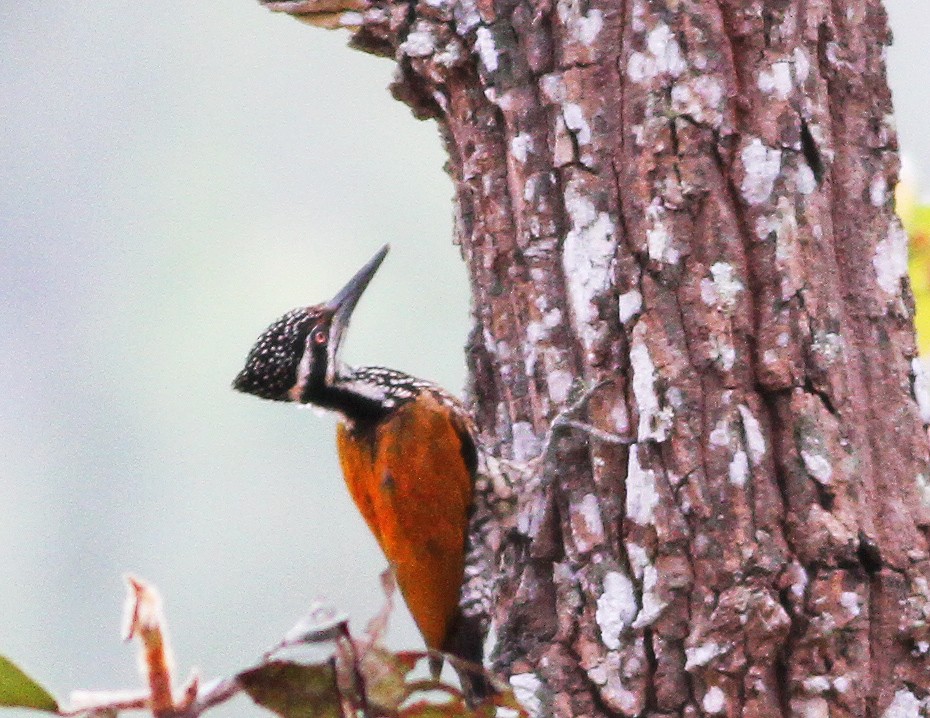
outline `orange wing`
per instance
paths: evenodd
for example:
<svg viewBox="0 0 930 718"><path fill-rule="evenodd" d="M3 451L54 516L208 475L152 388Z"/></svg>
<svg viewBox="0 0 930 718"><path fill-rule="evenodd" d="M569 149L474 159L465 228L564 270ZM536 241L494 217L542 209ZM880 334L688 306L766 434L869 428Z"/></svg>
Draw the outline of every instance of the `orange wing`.
<svg viewBox="0 0 930 718"><path fill-rule="evenodd" d="M451 624L457 610L464 569L464 552L473 478L463 456L463 442L451 410L429 392L423 392L414 400L405 404L368 434L340 424L337 436L342 469L351 495L395 571L400 589L428 647L442 650Z"/></svg>

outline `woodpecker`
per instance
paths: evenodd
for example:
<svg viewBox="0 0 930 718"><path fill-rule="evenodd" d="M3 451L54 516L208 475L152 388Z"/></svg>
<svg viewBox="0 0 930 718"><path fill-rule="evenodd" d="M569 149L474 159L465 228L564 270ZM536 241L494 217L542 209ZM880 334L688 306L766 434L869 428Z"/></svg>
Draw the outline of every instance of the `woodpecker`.
<svg viewBox="0 0 930 718"><path fill-rule="evenodd" d="M260 335L232 387L265 399L314 405L338 413L337 444L344 479L354 501L396 575L398 586L427 647L476 664L482 664L484 632L480 620L466 617L458 607L464 571L477 458L474 421L459 400L435 384L392 369L373 366L352 369L340 362L339 354L352 313L390 248L386 244L328 303L294 309L275 321ZM472 704L493 691L486 677L474 671L458 670L465 694ZM441 671L442 659L430 658L434 677Z"/></svg>

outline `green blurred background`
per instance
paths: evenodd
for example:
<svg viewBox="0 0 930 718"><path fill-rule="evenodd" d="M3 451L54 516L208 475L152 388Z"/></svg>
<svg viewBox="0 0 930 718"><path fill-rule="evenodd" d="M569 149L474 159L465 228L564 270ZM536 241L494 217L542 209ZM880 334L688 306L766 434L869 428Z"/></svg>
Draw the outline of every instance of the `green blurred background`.
<svg viewBox="0 0 930 718"><path fill-rule="evenodd" d="M393 63L345 49L346 38L268 13L251 0L29 3L6 0L0 9L0 649L64 698L69 690L137 686L134 649L118 642L123 571L137 572L162 588L181 672L196 664L207 677L240 669L278 639L314 598L323 595L350 613L359 628L381 603L378 574L385 563L346 495L336 462L332 418L235 394L228 387L254 339L273 318L294 306L327 298L386 240L394 248L357 312L345 359L355 363L380 363L429 377L457 391L464 381L462 348L468 328L467 285L457 249L451 245L452 190L435 124L418 122L386 92ZM902 144L919 177L930 178L928 14L925 0L888 1L897 42L889 57ZM400 610L391 635L394 646L420 645L409 618ZM218 715L254 714L258 710L238 701Z"/></svg>

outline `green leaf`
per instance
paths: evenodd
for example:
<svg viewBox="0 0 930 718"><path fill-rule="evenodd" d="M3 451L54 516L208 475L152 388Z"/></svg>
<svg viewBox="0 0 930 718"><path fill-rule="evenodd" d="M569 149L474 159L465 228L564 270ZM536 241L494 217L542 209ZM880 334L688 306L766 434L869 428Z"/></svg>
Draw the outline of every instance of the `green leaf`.
<svg viewBox="0 0 930 718"><path fill-rule="evenodd" d="M0 654L0 706L27 708L52 712L59 712L58 704L52 695L44 688L28 676L16 665Z"/></svg>
<svg viewBox="0 0 930 718"><path fill-rule="evenodd" d="M285 718L341 718L342 714L340 694L337 687L335 671L331 664L308 665L282 661L272 661L239 674L238 679L246 693L259 705Z"/></svg>
<svg viewBox="0 0 930 718"><path fill-rule="evenodd" d="M443 703L435 703L428 701L417 701L404 708L399 714L400 718L470 718L475 714L468 710L463 702L458 701Z"/></svg>
<svg viewBox="0 0 930 718"><path fill-rule="evenodd" d="M407 698L409 693L406 681L409 674L416 665L421 655L425 657L426 653L420 654L411 653L403 654L395 654L381 647L375 646L368 649L361 660L360 669L363 677L368 701L374 706L388 713L395 713L399 707Z"/></svg>

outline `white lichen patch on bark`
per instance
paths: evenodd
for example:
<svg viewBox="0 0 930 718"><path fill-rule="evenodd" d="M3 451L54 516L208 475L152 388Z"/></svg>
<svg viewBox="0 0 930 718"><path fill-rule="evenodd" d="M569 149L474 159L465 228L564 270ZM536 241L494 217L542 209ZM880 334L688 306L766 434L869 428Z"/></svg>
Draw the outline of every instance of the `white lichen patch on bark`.
<svg viewBox="0 0 930 718"><path fill-rule="evenodd" d="M444 45L438 49L434 56L434 61L439 64L445 67L453 67L459 63L465 51L464 47L458 39L452 38Z"/></svg>
<svg viewBox="0 0 930 718"><path fill-rule="evenodd" d="M523 462L527 461L535 457L539 454L541 447L540 439L536 436L531 423L524 421L518 421L513 423L512 428L512 443L514 459Z"/></svg>
<svg viewBox="0 0 930 718"><path fill-rule="evenodd" d="M889 295L897 297L901 290L901 281L907 271L908 236L897 219L893 219L888 236L877 243L876 250L873 259L877 282L880 288Z"/></svg>
<svg viewBox="0 0 930 718"><path fill-rule="evenodd" d="M582 107L575 103L567 102L563 104L562 113L566 127L573 133L579 145L585 145L590 143L591 139L591 131L583 113Z"/></svg>
<svg viewBox="0 0 930 718"><path fill-rule="evenodd" d="M817 188L817 181L814 173L810 166L805 163L801 162L798 166L794 176L795 182L795 187L797 191L804 195L811 195Z"/></svg>
<svg viewBox="0 0 930 718"><path fill-rule="evenodd" d="M802 449L800 453L803 463L808 475L823 485L827 485L831 484L833 471L828 456L816 449L812 450Z"/></svg>
<svg viewBox="0 0 930 718"><path fill-rule="evenodd" d="M793 62L794 76L798 84L802 84L808 79L810 68L810 61L807 52L801 47L796 47L793 52Z"/></svg>
<svg viewBox="0 0 930 718"><path fill-rule="evenodd" d="M739 404L738 409L742 422L748 453L752 463L758 465L764 456L766 449L766 443L759 423L746 404Z"/></svg>
<svg viewBox="0 0 930 718"><path fill-rule="evenodd" d="M827 364L832 363L843 355L845 343L840 335L833 332L825 332L819 331L814 334L812 345L813 351L822 356Z"/></svg>
<svg viewBox="0 0 930 718"><path fill-rule="evenodd" d="M930 583L925 576L916 576L911 579L910 592L905 600L907 608L907 623L911 628L919 630L924 637L926 628L930 620Z"/></svg>
<svg viewBox="0 0 930 718"><path fill-rule="evenodd" d="M425 4L430 7L441 10L445 10L451 6L450 0L425 0Z"/></svg>
<svg viewBox="0 0 930 718"><path fill-rule="evenodd" d="M840 604L849 614L851 616L855 617L859 615L861 611L861 606L859 597L855 592L847 591L840 594Z"/></svg>
<svg viewBox="0 0 930 718"><path fill-rule="evenodd" d="M672 421L672 411L670 407L662 407L656 389L656 371L643 337L639 324L634 330L630 355L630 364L633 372L632 387L639 419L637 435L639 441L654 440L660 442L666 440Z"/></svg>
<svg viewBox="0 0 930 718"><path fill-rule="evenodd" d="M575 378L571 372L561 369L555 369L548 372L546 376L546 381L550 399L556 404L561 405L565 403L568 397Z"/></svg>
<svg viewBox="0 0 930 718"><path fill-rule="evenodd" d="M705 666L712 660L718 656L726 653L729 649L712 641L710 641L699 646L686 648L685 652L686 658L685 671L691 671L696 668Z"/></svg>
<svg viewBox="0 0 930 718"><path fill-rule="evenodd" d="M532 321L527 324L526 331L527 341L531 344L536 344L547 339L549 335L549 329L540 321Z"/></svg>
<svg viewBox="0 0 930 718"><path fill-rule="evenodd" d="M884 205L887 199L888 182L884 173L880 172L874 175L869 187L869 195L871 204L876 207L880 207Z"/></svg>
<svg viewBox="0 0 930 718"><path fill-rule="evenodd" d="M560 105L564 102L566 94L566 89L563 77L558 73L549 73L541 77L539 82L540 90L545 98L551 103Z"/></svg>
<svg viewBox="0 0 930 718"><path fill-rule="evenodd" d="M849 677L845 675L841 675L833 679L832 683L834 690L841 694L846 692L851 685L851 681Z"/></svg>
<svg viewBox="0 0 930 718"><path fill-rule="evenodd" d="M789 62L785 60L774 62L769 69L763 69L759 74L757 82L758 88L764 93L773 95L780 100L786 100L790 95L793 89L793 85L791 73L791 66Z"/></svg>
<svg viewBox="0 0 930 718"><path fill-rule="evenodd" d="M732 310L736 302L736 297L743 289L743 283L736 278L736 271L733 267L733 265L726 262L716 262L710 266L710 273L713 278L714 287L721 307L727 311Z"/></svg>
<svg viewBox="0 0 930 718"><path fill-rule="evenodd" d="M603 578L603 592L597 600L595 619L600 630L603 643L610 650L618 650L621 644L620 637L632 624L638 611L634 587L629 577L619 571L610 571Z"/></svg>
<svg viewBox="0 0 930 718"><path fill-rule="evenodd" d="M658 571L651 563L644 567L643 572L642 606L631 627L638 629L651 625L661 614L668 604L660 598L658 591Z"/></svg>
<svg viewBox="0 0 930 718"><path fill-rule="evenodd" d="M792 712L791 715L795 718L829 718L830 714L829 705L825 699L821 697L805 698L793 698L790 703Z"/></svg>
<svg viewBox="0 0 930 718"><path fill-rule="evenodd" d="M642 708L642 697L640 693L629 690L624 686L621 673L624 669L621 653L617 651L610 651L603 660L586 670L588 676L593 683L599 687L599 695L607 707L625 716L634 716L639 714Z"/></svg>
<svg viewBox="0 0 930 718"><path fill-rule="evenodd" d="M759 429L757 422L748 433L744 428L748 449L744 446L742 437L738 434L730 418L726 417L719 420L710 432L708 439L711 448L725 449L732 452L728 468L728 480L733 486L741 487L745 485L750 476L750 456L754 457L752 462L756 465L764 453L764 441L761 437L761 433L755 434ZM756 420L749 414L752 423ZM747 413L749 408L743 407ZM749 437L750 432L753 436Z"/></svg>
<svg viewBox="0 0 930 718"><path fill-rule="evenodd" d="M453 14L455 19L456 33L459 37L466 37L474 28L480 24L481 18L477 5L477 0L455 0L450 3L453 7ZM431 0L437 2L440 0Z"/></svg>
<svg viewBox="0 0 930 718"><path fill-rule="evenodd" d="M709 441L712 446L723 447L729 447L734 438L730 428L728 419L721 419L713 428L709 436Z"/></svg>
<svg viewBox="0 0 930 718"><path fill-rule="evenodd" d="M630 542L626 544L627 556L633 573L637 580L642 580L645 568L651 563L646 549L638 544Z"/></svg>
<svg viewBox="0 0 930 718"><path fill-rule="evenodd" d="M549 329L552 329L559 325L562 319L562 312L557 306L547 310L543 303L539 308L542 313L542 322L545 327Z"/></svg>
<svg viewBox="0 0 930 718"><path fill-rule="evenodd" d="M510 146L511 153L521 164L526 162L528 155L533 149L533 140L531 135L521 132L516 135L511 139Z"/></svg>
<svg viewBox="0 0 930 718"><path fill-rule="evenodd" d="M800 563L792 562L786 572L786 576L791 580L790 589L793 595L797 598L803 598L810 580L806 570Z"/></svg>
<svg viewBox="0 0 930 718"><path fill-rule="evenodd" d="M787 197L779 196L774 213L761 215L757 219L755 225L756 235L762 240L769 240L774 234L777 266L781 279L781 298L787 302L805 286L805 275L801 258L798 223L794 207ZM779 342L779 346L787 346L788 342L787 336L784 344Z"/></svg>
<svg viewBox="0 0 930 718"><path fill-rule="evenodd" d="M924 424L930 423L930 380L923 360L916 356L912 361L913 385L913 392L918 408L921 419Z"/></svg>
<svg viewBox="0 0 930 718"><path fill-rule="evenodd" d="M569 520L575 545L578 551L583 554L589 553L595 548L602 545L605 539L604 529L597 497L590 493L584 495L580 501L569 503Z"/></svg>
<svg viewBox="0 0 930 718"><path fill-rule="evenodd" d="M711 353L713 359L717 365L727 372L733 368L736 358L736 351L734 346L726 339L715 334L710 337Z"/></svg>
<svg viewBox="0 0 930 718"><path fill-rule="evenodd" d="M631 290L618 296L618 316L621 324L626 324L641 313L642 307L642 296L640 292L636 290Z"/></svg>
<svg viewBox="0 0 930 718"><path fill-rule="evenodd" d="M697 122L717 129L723 122L723 104L724 94L723 87L718 79L712 75L702 74L687 77L676 83L671 90L671 100L672 110L675 114L687 116Z"/></svg>
<svg viewBox="0 0 930 718"><path fill-rule="evenodd" d="M560 21L568 30L570 35L575 41L587 46L592 45L603 27L603 14L601 10L594 8L590 9L582 16L579 0L560 0L557 5L557 13Z"/></svg>
<svg viewBox="0 0 930 718"><path fill-rule="evenodd" d="M749 476L749 464L747 454L743 449L739 449L734 454L729 466L729 480L731 484L740 487L744 486Z"/></svg>
<svg viewBox="0 0 930 718"><path fill-rule="evenodd" d="M543 704L541 695L542 683L535 673L523 673L511 676L509 682L513 690L514 695L518 701L532 718L542 715L542 706Z"/></svg>
<svg viewBox="0 0 930 718"><path fill-rule="evenodd" d="M366 16L359 12L351 11L340 13L338 23L340 28L345 29L359 27L364 23Z"/></svg>
<svg viewBox="0 0 930 718"><path fill-rule="evenodd" d="M701 280L701 298L707 306L717 306L726 313L730 313L735 307L738 294L745 288L737 277L737 273L733 266L726 262L716 262L710 268L711 278L705 278Z"/></svg>
<svg viewBox="0 0 930 718"><path fill-rule="evenodd" d="M635 0L632 4L632 10L630 20L631 27L634 32L639 33L644 33L647 27L645 20L645 12L646 8L642 0Z"/></svg>
<svg viewBox="0 0 930 718"><path fill-rule="evenodd" d="M930 508L930 477L920 472L916 477L916 482L918 495L924 507Z"/></svg>
<svg viewBox="0 0 930 718"><path fill-rule="evenodd" d="M660 199L656 196L646 210L647 227L646 232L646 241L647 251L650 259L671 264L677 263L680 257L679 253L673 245L673 239L666 220L666 211Z"/></svg>
<svg viewBox="0 0 930 718"><path fill-rule="evenodd" d="M741 153L741 159L744 169L744 175L741 185L742 196L750 206L765 203L770 197L773 191L775 182L781 170L781 150L767 147L759 138L753 138L743 149Z"/></svg>
<svg viewBox="0 0 930 718"><path fill-rule="evenodd" d="M625 403L619 402L612 407L610 413L610 417L613 424L614 430L619 436L629 436L630 424L629 415Z"/></svg>
<svg viewBox="0 0 930 718"><path fill-rule="evenodd" d="M482 63L488 72L493 73L498 69L499 59L498 51L492 31L484 26L480 26L476 32L475 45L475 49Z"/></svg>
<svg viewBox="0 0 930 718"><path fill-rule="evenodd" d="M417 21L413 29L408 35L405 41L400 45L399 50L401 53L410 57L425 57L433 54L436 48L436 39L433 33L431 24L423 21Z"/></svg>
<svg viewBox="0 0 930 718"><path fill-rule="evenodd" d="M674 78L684 73L687 68L680 46L674 34L667 24L660 22L646 36L646 52L631 52L627 67L627 75L635 83L647 82L660 75L666 75Z"/></svg>
<svg viewBox="0 0 930 718"><path fill-rule="evenodd" d="M594 303L595 299L609 288L612 275L611 267L615 251L614 241L615 224L607 212L597 210L591 200L583 194L576 183L569 183L565 193L565 207L571 223L571 228L566 237L563 248L563 267L577 331L586 349L590 349L597 335L595 324L598 319L597 309Z"/></svg>
<svg viewBox="0 0 930 718"><path fill-rule="evenodd" d="M576 39L585 45L591 46L603 27L603 13L598 9L594 8L589 10L586 14L578 19L573 28Z"/></svg>
<svg viewBox="0 0 930 718"><path fill-rule="evenodd" d="M654 471L641 466L639 459L639 448L638 444L632 444L629 451L626 484L626 517L636 523L644 526L652 524L654 516L654 509L658 505L659 499L657 491Z"/></svg>
<svg viewBox="0 0 930 718"><path fill-rule="evenodd" d="M716 686L712 686L705 694L702 700L702 707L705 712L712 715L722 713L726 707L726 697L722 690Z"/></svg>
<svg viewBox="0 0 930 718"><path fill-rule="evenodd" d="M802 684L805 692L811 695L816 695L825 693L831 689L832 685L828 676L820 675L816 675L804 679Z"/></svg>
<svg viewBox="0 0 930 718"><path fill-rule="evenodd" d="M922 718L922 703L910 690L902 688L896 692L894 698L891 703L882 715L882 718Z"/></svg>

